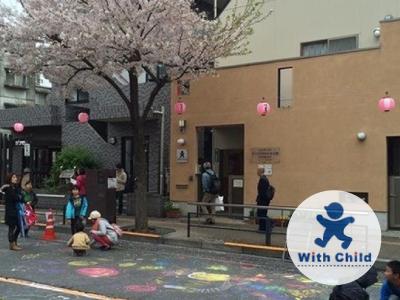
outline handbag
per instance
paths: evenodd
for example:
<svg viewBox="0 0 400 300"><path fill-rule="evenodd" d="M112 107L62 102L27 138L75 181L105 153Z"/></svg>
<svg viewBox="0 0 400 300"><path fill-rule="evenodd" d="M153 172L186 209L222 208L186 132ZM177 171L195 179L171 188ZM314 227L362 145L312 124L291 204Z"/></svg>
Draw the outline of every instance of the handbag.
<svg viewBox="0 0 400 300"><path fill-rule="evenodd" d="M219 205L215 206L215 211L218 212L224 211L224 200L223 202L224 197L222 196L218 196L217 198L216 196L215 203Z"/></svg>

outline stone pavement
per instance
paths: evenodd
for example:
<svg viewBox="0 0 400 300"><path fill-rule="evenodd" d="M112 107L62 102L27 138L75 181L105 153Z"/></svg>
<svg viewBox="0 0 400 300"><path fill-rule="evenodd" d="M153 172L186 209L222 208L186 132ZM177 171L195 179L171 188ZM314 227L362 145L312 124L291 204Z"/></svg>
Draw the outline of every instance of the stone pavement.
<svg viewBox="0 0 400 300"><path fill-rule="evenodd" d="M187 238L187 218L183 217L178 219L168 218L149 218L149 228L161 234L162 238L158 241L154 239L137 238L143 240L155 242L160 242L166 244L225 251L229 251L239 253L253 254L267 256L280 257L281 253L262 250L251 250L227 247L222 244L227 241L257 244L261 245L265 244L265 235L261 233L256 232L257 226L246 221L221 217L216 218L217 225L203 225L204 218L192 218L191 223L198 227L191 227L191 236ZM382 244L379 257L379 261L376 265L378 268L383 269L387 261L396 259L400 261L400 254L399 250L400 244L400 231L390 231L382 233ZM285 229L280 227L274 227L271 245L285 247ZM117 223L124 228L134 228L134 217L123 216L117 218ZM64 232L69 232L69 225L62 225L62 215L61 211L56 211L56 230ZM44 212L39 211L40 221L44 223ZM243 229L248 231L231 230L218 228L219 227L228 227L234 229ZM3 207L0 205L0 216L3 216Z"/></svg>

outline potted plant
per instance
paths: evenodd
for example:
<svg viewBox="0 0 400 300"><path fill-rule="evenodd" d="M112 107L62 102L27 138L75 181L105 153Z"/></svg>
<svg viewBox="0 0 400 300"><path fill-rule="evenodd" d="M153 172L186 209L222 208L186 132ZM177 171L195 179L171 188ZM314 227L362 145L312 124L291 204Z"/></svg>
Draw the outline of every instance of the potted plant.
<svg viewBox="0 0 400 300"><path fill-rule="evenodd" d="M181 210L179 208L175 207L174 206L172 201L167 201L164 206L165 210L166 217L171 218L177 218L181 217Z"/></svg>

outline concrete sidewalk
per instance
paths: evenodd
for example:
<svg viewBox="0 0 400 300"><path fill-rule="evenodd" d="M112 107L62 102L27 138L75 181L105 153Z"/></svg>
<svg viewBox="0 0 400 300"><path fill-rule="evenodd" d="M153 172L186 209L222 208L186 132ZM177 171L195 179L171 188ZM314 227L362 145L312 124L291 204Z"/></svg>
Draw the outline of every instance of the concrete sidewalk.
<svg viewBox="0 0 400 300"><path fill-rule="evenodd" d="M224 242L236 242L252 244L265 245L265 234L257 232L257 225L251 224L247 221L222 217L216 217L216 225L207 225L203 224L204 218L191 217L191 228L190 237L187 237L187 217L177 218L149 218L149 227L150 231L159 234L161 238L154 238L138 237L125 235L124 238L152 242L190 247L207 249L266 256L281 257L282 253L274 251L258 250L243 248L233 248L224 245ZM378 266L382 269L388 260L400 260L400 231L388 231L382 233L382 242ZM285 247L285 228L278 227L274 227L271 239L271 245L276 246ZM134 217L122 216L117 218L117 222L123 229L128 231L134 228ZM55 211L56 217L56 231L70 233L70 227L68 224L62 225L62 211ZM41 223L45 223L44 210L38 210L39 220ZM0 205L0 215L2 219L4 212L4 207ZM219 227L228 227L232 229L223 229Z"/></svg>

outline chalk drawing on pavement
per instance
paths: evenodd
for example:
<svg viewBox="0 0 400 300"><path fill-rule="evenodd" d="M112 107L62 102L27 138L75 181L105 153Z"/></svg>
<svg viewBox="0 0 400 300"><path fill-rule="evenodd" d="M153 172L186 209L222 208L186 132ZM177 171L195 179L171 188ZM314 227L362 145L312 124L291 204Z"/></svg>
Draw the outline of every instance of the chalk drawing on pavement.
<svg viewBox="0 0 400 300"><path fill-rule="evenodd" d="M80 275L81 275L93 278L107 277L111 277L116 276L119 274L119 271L114 268L91 267L90 267L86 268L83 268L77 269L77 273Z"/></svg>

